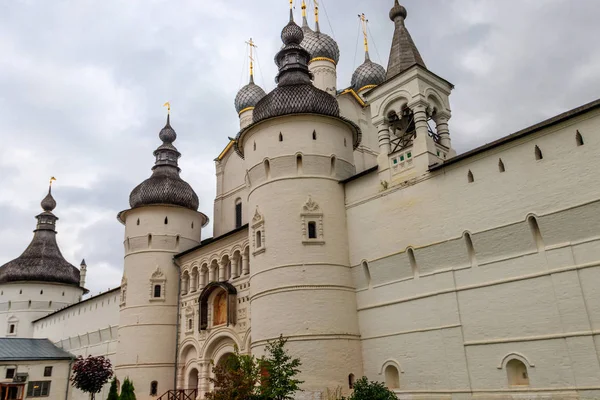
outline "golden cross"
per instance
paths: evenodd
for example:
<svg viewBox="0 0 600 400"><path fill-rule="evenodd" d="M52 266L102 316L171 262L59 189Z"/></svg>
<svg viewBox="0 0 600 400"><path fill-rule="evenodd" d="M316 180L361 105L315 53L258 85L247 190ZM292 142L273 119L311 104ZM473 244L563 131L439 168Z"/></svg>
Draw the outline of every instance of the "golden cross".
<svg viewBox="0 0 600 400"><path fill-rule="evenodd" d="M53 181L56 181L56 178L52 176L50 179L50 186L52 186Z"/></svg>
<svg viewBox="0 0 600 400"><path fill-rule="evenodd" d="M294 9L293 8L293 0L289 0L290 6L290 10Z"/></svg>
<svg viewBox="0 0 600 400"><path fill-rule="evenodd" d="M305 0L302 0L302 16L305 17L306 17L306 8L307 8Z"/></svg>
<svg viewBox="0 0 600 400"><path fill-rule="evenodd" d="M365 50L367 53L369 49L368 46L368 32L367 25L369 21L366 18L365 14L363 12L359 17L361 21L364 38L364 44Z"/></svg>
<svg viewBox="0 0 600 400"><path fill-rule="evenodd" d="M170 102L166 102L163 106L163 107L167 107L168 109L168 114L170 114L171 107L170 106Z"/></svg>
<svg viewBox="0 0 600 400"><path fill-rule="evenodd" d="M254 62L253 53L253 49L258 47L255 43L251 37L250 40L245 43L248 44L249 48L250 68L250 76L253 77L253 60Z"/></svg>
<svg viewBox="0 0 600 400"><path fill-rule="evenodd" d="M319 21L319 7L318 0L314 0L315 16L315 22L318 23Z"/></svg>

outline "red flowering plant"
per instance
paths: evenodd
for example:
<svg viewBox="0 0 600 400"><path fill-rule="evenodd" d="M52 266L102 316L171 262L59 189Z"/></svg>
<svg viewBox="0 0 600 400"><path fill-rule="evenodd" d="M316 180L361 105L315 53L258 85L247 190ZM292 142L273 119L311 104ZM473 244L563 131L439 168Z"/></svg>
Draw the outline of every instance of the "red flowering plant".
<svg viewBox="0 0 600 400"><path fill-rule="evenodd" d="M72 368L73 374L70 379L73 386L82 391L91 394L91 400L94 400L95 394L100 392L104 386L113 375L112 365L109 359L102 356L95 357L90 355L86 359L79 355L75 361Z"/></svg>

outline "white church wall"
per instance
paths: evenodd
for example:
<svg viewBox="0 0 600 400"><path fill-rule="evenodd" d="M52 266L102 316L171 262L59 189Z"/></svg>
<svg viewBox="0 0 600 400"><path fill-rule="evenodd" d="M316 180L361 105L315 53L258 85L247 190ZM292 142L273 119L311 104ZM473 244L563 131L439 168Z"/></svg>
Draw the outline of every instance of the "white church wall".
<svg viewBox="0 0 600 400"><path fill-rule="evenodd" d="M37 321L32 325L34 338L47 338L57 345L75 356L104 356L110 359L114 369L116 349L118 340L117 331L119 320L119 301L120 289L116 288L73 305ZM89 395L73 388L70 393L70 400L87 400ZM96 397L105 398L108 393L109 385L108 383Z"/></svg>
<svg viewBox="0 0 600 400"><path fill-rule="evenodd" d="M242 225L247 223L249 219L247 207L247 189L245 183L245 171L243 161L237 153L231 148L219 163L217 175L222 174L220 178L222 182L218 187L215 200L215 208L213 220L213 227L214 236L219 236L232 230L235 229L235 206L238 199L242 204Z"/></svg>
<svg viewBox="0 0 600 400"><path fill-rule="evenodd" d="M506 363L512 358L526 357L531 389L562 399L575 389L600 390L600 370L597 327L600 320L600 292L597 288L600 277L600 200L597 189L600 185L598 157L600 121L597 111L584 115L445 167L421 181L393 186L384 191L375 173L346 184L350 255L355 279L365 372L372 379L385 380L382 368L388 358L395 359L401 368L399 393L423 390L447 393L472 387L475 392L502 393L516 390L508 385ZM575 137L577 130L583 135L585 144L578 147ZM541 236L537 236L529 215L535 216ZM535 145L542 149L543 159L535 160ZM500 172L499 159L503 162L506 172ZM469 183L467 174L473 172L474 182ZM472 250L465 236L465 231L470 235Z"/></svg>
<svg viewBox="0 0 600 400"><path fill-rule="evenodd" d="M22 398L32 398L32 396L27 396L28 388L30 383L39 382L49 382L49 388L47 396L35 396L50 400L65 400L67 397L67 393L71 393L73 390L68 379L70 371L70 360L21 360L19 361L4 361L0 362L0 382L5 383L12 382L12 379L5 379L7 371L7 369L15 369L15 374L27 374L27 380L24 386ZM50 376L46 375L46 367L51 367Z"/></svg>
<svg viewBox="0 0 600 400"><path fill-rule="evenodd" d="M34 332L32 322L54 311L79 301L83 293L83 289L68 285L63 285L51 283L33 282L15 282L0 285L0 337L18 337L29 338L34 337ZM10 325L14 325L14 330L11 334Z"/></svg>

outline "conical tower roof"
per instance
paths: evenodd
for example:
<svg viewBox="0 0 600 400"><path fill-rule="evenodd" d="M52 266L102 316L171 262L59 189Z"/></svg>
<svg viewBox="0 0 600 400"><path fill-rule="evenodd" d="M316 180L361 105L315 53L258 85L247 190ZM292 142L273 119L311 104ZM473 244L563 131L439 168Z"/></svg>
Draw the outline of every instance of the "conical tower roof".
<svg viewBox="0 0 600 400"><path fill-rule="evenodd" d="M34 236L31 242L24 252L17 258L0 267L0 283L29 281L30 282L49 282L80 286L80 273L77 268L65 260L57 244L55 226L58 219L52 212L56 206L56 202L53 197L50 189L48 193L41 203L43 212L36 217L38 221Z"/></svg>
<svg viewBox="0 0 600 400"><path fill-rule="evenodd" d="M398 0L394 0L394 5L390 12L390 19L395 23L395 29L389 59L386 78L390 79L411 67L415 65L419 65L426 69L425 63L420 54L410 34L405 25L405 20L407 17L407 10L400 4Z"/></svg>

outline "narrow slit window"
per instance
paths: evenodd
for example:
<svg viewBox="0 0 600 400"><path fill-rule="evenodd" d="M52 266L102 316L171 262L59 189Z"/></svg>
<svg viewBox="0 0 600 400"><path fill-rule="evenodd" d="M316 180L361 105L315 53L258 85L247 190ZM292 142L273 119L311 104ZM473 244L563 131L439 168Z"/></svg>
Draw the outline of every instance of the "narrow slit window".
<svg viewBox="0 0 600 400"><path fill-rule="evenodd" d="M15 324L10 324L9 328L9 332L10 334L14 334L15 332Z"/></svg>
<svg viewBox="0 0 600 400"><path fill-rule="evenodd" d="M355 375L351 373L348 377L348 383L349 389L353 389L354 387L355 379Z"/></svg>
<svg viewBox="0 0 600 400"><path fill-rule="evenodd" d="M366 281L369 288L371 287L371 276L368 263L366 262L368 261L363 261L362 266Z"/></svg>
<svg viewBox="0 0 600 400"><path fill-rule="evenodd" d="M169 224L168 223L168 217L165 217L164 222L165 225Z"/></svg>
<svg viewBox="0 0 600 400"><path fill-rule="evenodd" d="M498 168L499 168L499 172L502 173L506 171L505 166L502 159L499 159Z"/></svg>
<svg viewBox="0 0 600 400"><path fill-rule="evenodd" d="M414 255L414 250L410 247L407 252L413 275L414 278L418 278L419 276L418 266L416 260L415 253Z"/></svg>
<svg viewBox="0 0 600 400"><path fill-rule="evenodd" d="M261 231L257 231L256 234L256 248L258 249L262 247L262 233Z"/></svg>
<svg viewBox="0 0 600 400"><path fill-rule="evenodd" d="M584 145L584 141L582 136L580 132L578 130L576 133L576 142L577 146L582 146Z"/></svg>
<svg viewBox="0 0 600 400"><path fill-rule="evenodd" d="M313 140L317 140L317 135L316 131L317 130L313 131L312 136L312 138Z"/></svg>
<svg viewBox="0 0 600 400"><path fill-rule="evenodd" d="M237 199L235 205L235 228L240 228L242 225L242 204L241 199Z"/></svg>
<svg viewBox="0 0 600 400"><path fill-rule="evenodd" d="M311 239L316 239L317 237L317 233L316 222L312 221L311 221L309 222L308 223L308 238Z"/></svg>
<svg viewBox="0 0 600 400"><path fill-rule="evenodd" d="M296 160L297 172L299 175L302 174L303 170L303 158L301 154L299 154L296 156Z"/></svg>
<svg viewBox="0 0 600 400"><path fill-rule="evenodd" d="M138 227L140 224L140 220L138 217L137 222Z"/></svg>
<svg viewBox="0 0 600 400"><path fill-rule="evenodd" d="M330 175L334 175L335 174L336 166L336 158L335 156L331 156L330 163Z"/></svg>
<svg viewBox="0 0 600 400"><path fill-rule="evenodd" d="M279 142L283 142L283 136L281 132L279 134Z"/></svg>
<svg viewBox="0 0 600 400"><path fill-rule="evenodd" d="M157 396L158 392L158 383L157 381L153 381L151 382L150 395L153 396Z"/></svg>
<svg viewBox="0 0 600 400"><path fill-rule="evenodd" d="M543 155L541 150L536 144L535 149L535 159L537 160L541 160L543 159Z"/></svg>
<svg viewBox="0 0 600 400"><path fill-rule="evenodd" d="M253 150L256 151L256 142L254 142L253 145Z"/></svg>
<svg viewBox="0 0 600 400"><path fill-rule="evenodd" d="M537 219L533 216L529 216L528 221L529 225L538 251L543 251L544 249L543 237L542 237L540 228Z"/></svg>
<svg viewBox="0 0 600 400"><path fill-rule="evenodd" d="M161 292L162 290L161 285L154 285L154 298L160 298L161 296Z"/></svg>
<svg viewBox="0 0 600 400"><path fill-rule="evenodd" d="M473 183L474 181L474 176L472 172L472 171L469 170L468 173L468 181L469 183Z"/></svg>
<svg viewBox="0 0 600 400"><path fill-rule="evenodd" d="M475 251L471 236L469 232L464 233L465 244L466 242L467 251L469 259L471 266L476 266L477 264Z"/></svg>
<svg viewBox="0 0 600 400"><path fill-rule="evenodd" d="M265 174L267 179L270 179L271 177L270 164L269 160L265 160L264 162Z"/></svg>

